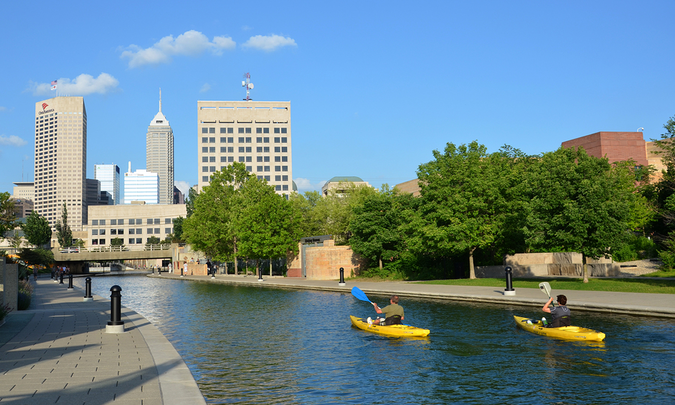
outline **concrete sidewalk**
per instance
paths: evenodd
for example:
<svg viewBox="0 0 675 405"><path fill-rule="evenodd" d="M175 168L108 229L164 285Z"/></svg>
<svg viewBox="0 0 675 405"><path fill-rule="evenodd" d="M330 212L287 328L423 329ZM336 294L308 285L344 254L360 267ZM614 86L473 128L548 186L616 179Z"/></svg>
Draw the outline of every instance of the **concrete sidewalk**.
<svg viewBox="0 0 675 405"><path fill-rule="evenodd" d="M518 305L541 308L548 298L538 289L516 289L516 296L504 296L504 288L439 285L410 282L375 282L347 281L345 286L339 286L337 281L308 280L303 278L275 277L264 277L261 283L256 276L217 275L214 279L209 276L188 276L182 277L162 272L162 276L150 275L154 277L220 283L265 287L333 291L350 293L352 287L356 286L374 299L370 295L382 294L386 295L395 294L404 297L412 297L513 305ZM568 290L554 290L552 295L565 294L568 299L568 307L572 310L579 310L649 316L675 318L675 294L649 294ZM380 298L383 304L387 302Z"/></svg>
<svg viewBox="0 0 675 405"><path fill-rule="evenodd" d="M0 403L19 404L157 404L169 405L206 403L189 369L168 340L148 321L137 313L127 308L121 308L125 329L125 333L106 333L106 326L110 318L110 300L95 296L93 302L83 302L84 291L77 289L67 289L67 284L59 284L47 279L41 279L36 283L30 310L10 313L0 331Z"/></svg>

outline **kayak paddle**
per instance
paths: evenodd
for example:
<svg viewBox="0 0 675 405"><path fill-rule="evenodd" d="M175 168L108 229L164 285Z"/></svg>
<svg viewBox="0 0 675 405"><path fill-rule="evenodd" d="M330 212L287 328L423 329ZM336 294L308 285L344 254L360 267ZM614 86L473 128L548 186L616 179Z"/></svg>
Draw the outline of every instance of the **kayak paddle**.
<svg viewBox="0 0 675 405"><path fill-rule="evenodd" d="M543 282L539 284L539 286L540 290L546 294L550 299L551 297L551 288L549 283L547 282Z"/></svg>
<svg viewBox="0 0 675 405"><path fill-rule="evenodd" d="M354 286L351 291L352 295L356 298L360 300L368 302L372 304L372 303L368 298L364 292L358 288L359 287Z"/></svg>

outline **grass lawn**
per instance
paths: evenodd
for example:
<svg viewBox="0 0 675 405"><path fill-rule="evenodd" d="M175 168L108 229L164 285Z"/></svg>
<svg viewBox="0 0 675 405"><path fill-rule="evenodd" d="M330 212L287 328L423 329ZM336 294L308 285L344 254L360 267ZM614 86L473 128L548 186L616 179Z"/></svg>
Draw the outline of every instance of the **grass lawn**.
<svg viewBox="0 0 675 405"><path fill-rule="evenodd" d="M588 283L583 283L583 279L564 278L513 279L513 288L533 288L538 289L539 282L548 281L553 290L575 290L650 293L675 294L675 280L661 279L649 279L638 277L634 278L606 279L591 278ZM478 286L505 287L506 283L504 278L484 278L475 280L465 279L437 280L415 282L423 284L455 285Z"/></svg>

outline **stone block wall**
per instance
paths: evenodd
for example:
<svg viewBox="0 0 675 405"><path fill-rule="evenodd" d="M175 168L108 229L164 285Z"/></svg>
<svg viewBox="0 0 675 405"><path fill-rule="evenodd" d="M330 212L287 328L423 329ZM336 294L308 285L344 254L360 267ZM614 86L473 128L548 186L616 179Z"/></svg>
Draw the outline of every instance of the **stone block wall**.
<svg viewBox="0 0 675 405"><path fill-rule="evenodd" d="M505 266L511 266L513 277L547 277L560 276L583 277L583 257L582 253L568 252L556 253L549 252L545 253L524 253L506 256L502 266L484 266L476 267L476 276L480 278L498 278L505 277ZM621 275L620 267L610 259L601 258L596 260L587 257L587 265L588 275L594 277L615 277Z"/></svg>

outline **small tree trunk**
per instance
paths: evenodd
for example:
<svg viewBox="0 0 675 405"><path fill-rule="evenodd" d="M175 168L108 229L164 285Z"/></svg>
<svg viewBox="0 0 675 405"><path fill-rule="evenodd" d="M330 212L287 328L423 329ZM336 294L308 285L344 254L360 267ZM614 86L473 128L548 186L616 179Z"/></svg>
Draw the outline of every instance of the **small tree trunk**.
<svg viewBox="0 0 675 405"><path fill-rule="evenodd" d="M470 275L470 279L476 279L474 265L474 260L473 256L474 252L476 249L476 247L475 247L470 250L469 259L469 265Z"/></svg>
<svg viewBox="0 0 675 405"><path fill-rule="evenodd" d="M237 241L235 236L233 246L234 266L234 273L235 275L239 275L238 270L237 251Z"/></svg>
<svg viewBox="0 0 675 405"><path fill-rule="evenodd" d="M379 259L379 263L380 275L383 268L382 258L380 255Z"/></svg>
<svg viewBox="0 0 675 405"><path fill-rule="evenodd" d="M271 277L273 272L272 259L270 256L269 263L269 276Z"/></svg>
<svg viewBox="0 0 675 405"><path fill-rule="evenodd" d="M588 283L589 282L588 278L587 267L587 259L585 255L583 255L583 281L584 283Z"/></svg>

